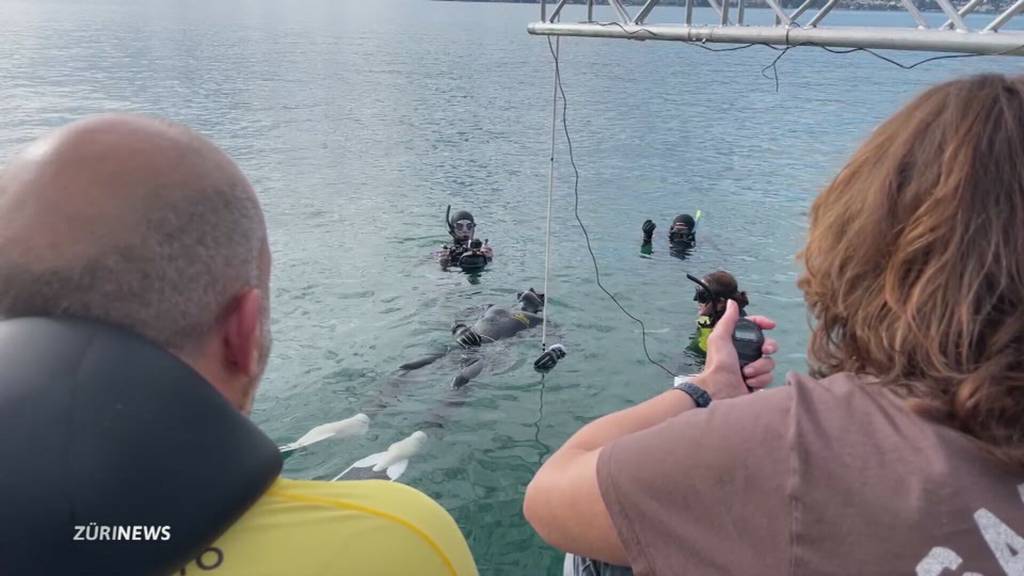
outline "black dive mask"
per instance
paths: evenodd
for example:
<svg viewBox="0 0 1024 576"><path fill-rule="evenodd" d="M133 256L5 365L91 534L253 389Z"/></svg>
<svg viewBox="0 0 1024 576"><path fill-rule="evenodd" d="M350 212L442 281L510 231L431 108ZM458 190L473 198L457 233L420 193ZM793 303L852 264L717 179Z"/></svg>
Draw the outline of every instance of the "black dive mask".
<svg viewBox="0 0 1024 576"><path fill-rule="evenodd" d="M693 300L701 304L710 303L720 299L714 293L703 281L687 273L687 278L691 281L697 284Z"/></svg>
<svg viewBox="0 0 1024 576"><path fill-rule="evenodd" d="M716 322L724 312L717 309L717 302L725 299L711 290L709 286L701 280L687 273L687 278L691 281L697 284L693 300L701 304L713 304L711 315L713 322Z"/></svg>
<svg viewBox="0 0 1024 576"><path fill-rule="evenodd" d="M701 304L711 303L714 299L712 294L708 292L709 291L702 287L696 287L694 296L693 300Z"/></svg>

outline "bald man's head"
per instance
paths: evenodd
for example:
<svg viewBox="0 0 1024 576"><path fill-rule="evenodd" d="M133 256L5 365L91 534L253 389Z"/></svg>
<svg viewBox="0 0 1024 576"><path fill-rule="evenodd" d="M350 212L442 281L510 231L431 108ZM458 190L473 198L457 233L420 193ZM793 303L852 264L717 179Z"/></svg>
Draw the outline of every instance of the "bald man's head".
<svg viewBox="0 0 1024 576"><path fill-rule="evenodd" d="M181 125L139 116L105 115L79 121L38 139L0 172L0 317L42 316L73 316L106 322L131 329L181 355L202 344L248 288L261 291L264 315L268 312L269 257L265 226L259 203L248 181L233 162L211 142Z"/></svg>

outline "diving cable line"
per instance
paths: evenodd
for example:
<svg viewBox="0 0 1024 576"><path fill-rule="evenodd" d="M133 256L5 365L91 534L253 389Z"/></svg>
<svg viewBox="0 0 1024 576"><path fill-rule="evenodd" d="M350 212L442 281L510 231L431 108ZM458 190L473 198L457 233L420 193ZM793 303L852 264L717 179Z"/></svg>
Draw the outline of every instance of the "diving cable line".
<svg viewBox="0 0 1024 576"><path fill-rule="evenodd" d="M557 56L559 43L559 38L556 37L555 41L553 69L553 93L551 123L551 145L549 159L549 172L545 250L545 265L543 290L544 298L542 310L542 328L541 349L543 354L547 350L546 341L547 311L550 300L548 300L550 260L551 236L552 206L554 183L558 93L560 82ZM534 440L545 449L538 457L538 463L542 463L545 456L550 453L550 449L540 438L541 429L540 425L544 415L544 408L545 376L542 372L540 379L539 393L538 416L534 423L535 433ZM551 43L549 38L549 49Z"/></svg>
<svg viewBox="0 0 1024 576"><path fill-rule="evenodd" d="M586 242L586 246L593 265L596 285L622 312L626 316L634 321L640 326L642 347L647 360L674 378L678 375L652 357L648 349L646 339L646 326L642 320L628 311L610 291L602 284L599 266L591 242L590 235L579 214L579 189L580 173L575 161L572 140L569 132L567 120L567 100L560 76L560 68L558 46L559 36L555 36L555 46L548 37L548 47L554 62L555 72L555 87L556 91L553 101L557 109L558 96L560 95L562 103L561 125L566 141L569 161L574 173L573 193L574 197L574 216ZM553 137L551 160L552 179L549 186L553 188L554 150L554 139ZM550 204L549 206L549 227L550 225ZM550 249L550 233L548 243Z"/></svg>
<svg viewBox="0 0 1024 576"><path fill-rule="evenodd" d="M546 351L546 333L548 301L548 291L550 264L552 202L554 186L555 158L556 133L557 117L558 90L560 82L557 57L560 39L556 37L554 51L555 55L552 110L551 125L551 147L549 159L549 175L547 205L546 239L545 244L545 264L543 294L545 299L542 311L542 330L541 349Z"/></svg>

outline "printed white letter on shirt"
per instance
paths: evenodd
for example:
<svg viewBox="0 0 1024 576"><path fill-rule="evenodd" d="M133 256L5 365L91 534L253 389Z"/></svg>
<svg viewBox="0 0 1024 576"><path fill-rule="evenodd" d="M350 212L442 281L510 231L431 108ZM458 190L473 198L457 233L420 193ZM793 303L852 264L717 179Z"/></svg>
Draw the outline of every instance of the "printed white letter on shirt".
<svg viewBox="0 0 1024 576"><path fill-rule="evenodd" d="M925 558L920 561L916 568L916 576L938 576L946 569L954 570L961 564L962 560L953 550L943 547L934 547Z"/></svg>
<svg viewBox="0 0 1024 576"><path fill-rule="evenodd" d="M1009 576L1024 576L1024 539L998 518L986 509L981 508L974 515L975 520L984 538L994 554L1005 573Z"/></svg>

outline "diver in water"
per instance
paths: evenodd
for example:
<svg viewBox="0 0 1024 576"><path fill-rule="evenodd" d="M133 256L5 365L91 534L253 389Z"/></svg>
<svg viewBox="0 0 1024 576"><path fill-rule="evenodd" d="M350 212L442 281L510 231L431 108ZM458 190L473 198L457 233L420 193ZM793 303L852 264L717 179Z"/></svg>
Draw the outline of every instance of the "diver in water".
<svg viewBox="0 0 1024 576"><path fill-rule="evenodd" d="M543 320L542 316L538 314L543 309L545 301L544 294L538 293L531 287L528 291L517 293L517 299L520 308L516 311L511 311L501 307L490 305L485 311L483 315L472 327L459 323L452 328L452 332L458 344L464 348L476 347L486 342L492 342L515 334L522 330L538 326Z"/></svg>
<svg viewBox="0 0 1024 576"><path fill-rule="evenodd" d="M685 258L696 245L696 226L701 216L700 209L696 213L696 218L688 214L680 214L675 217L670 227L668 234L670 252L674 257ZM647 255L653 253L653 234L657 225L649 219L643 223L642 228L643 235L641 247L641 253Z"/></svg>
<svg viewBox="0 0 1024 576"><path fill-rule="evenodd" d="M703 357L707 350L707 340L716 323L725 311L727 301L731 299L737 302L739 306L741 318L746 316L745 308L750 304L745 291L739 291L737 281L732 274L720 270L709 274L698 280L688 275L697 285L693 299L698 303L697 331L687 349Z"/></svg>
<svg viewBox="0 0 1024 576"><path fill-rule="evenodd" d="M451 267L458 267L465 271L477 271L485 267L493 258L493 251L486 239L482 242L474 237L476 224L474 218L470 212L461 209L451 216L451 206L449 205L446 214L446 223L449 234L452 238L451 246L443 245L438 257L441 268L446 270Z"/></svg>
<svg viewBox="0 0 1024 576"><path fill-rule="evenodd" d="M473 349L489 343L513 336L521 331L538 326L544 321L540 314L545 304L544 294L535 292L531 287L528 291L517 293L518 309L509 309L492 305L488 306L483 315L471 326L461 323L454 324L451 332L459 346L464 349ZM468 358L461 371L452 380L452 388L459 388L480 374L485 365L483 359L479 356ZM565 349L557 344L548 348L533 364L540 371L550 370L565 354ZM398 367L403 370L414 370L430 364L447 354L447 351L426 356Z"/></svg>

